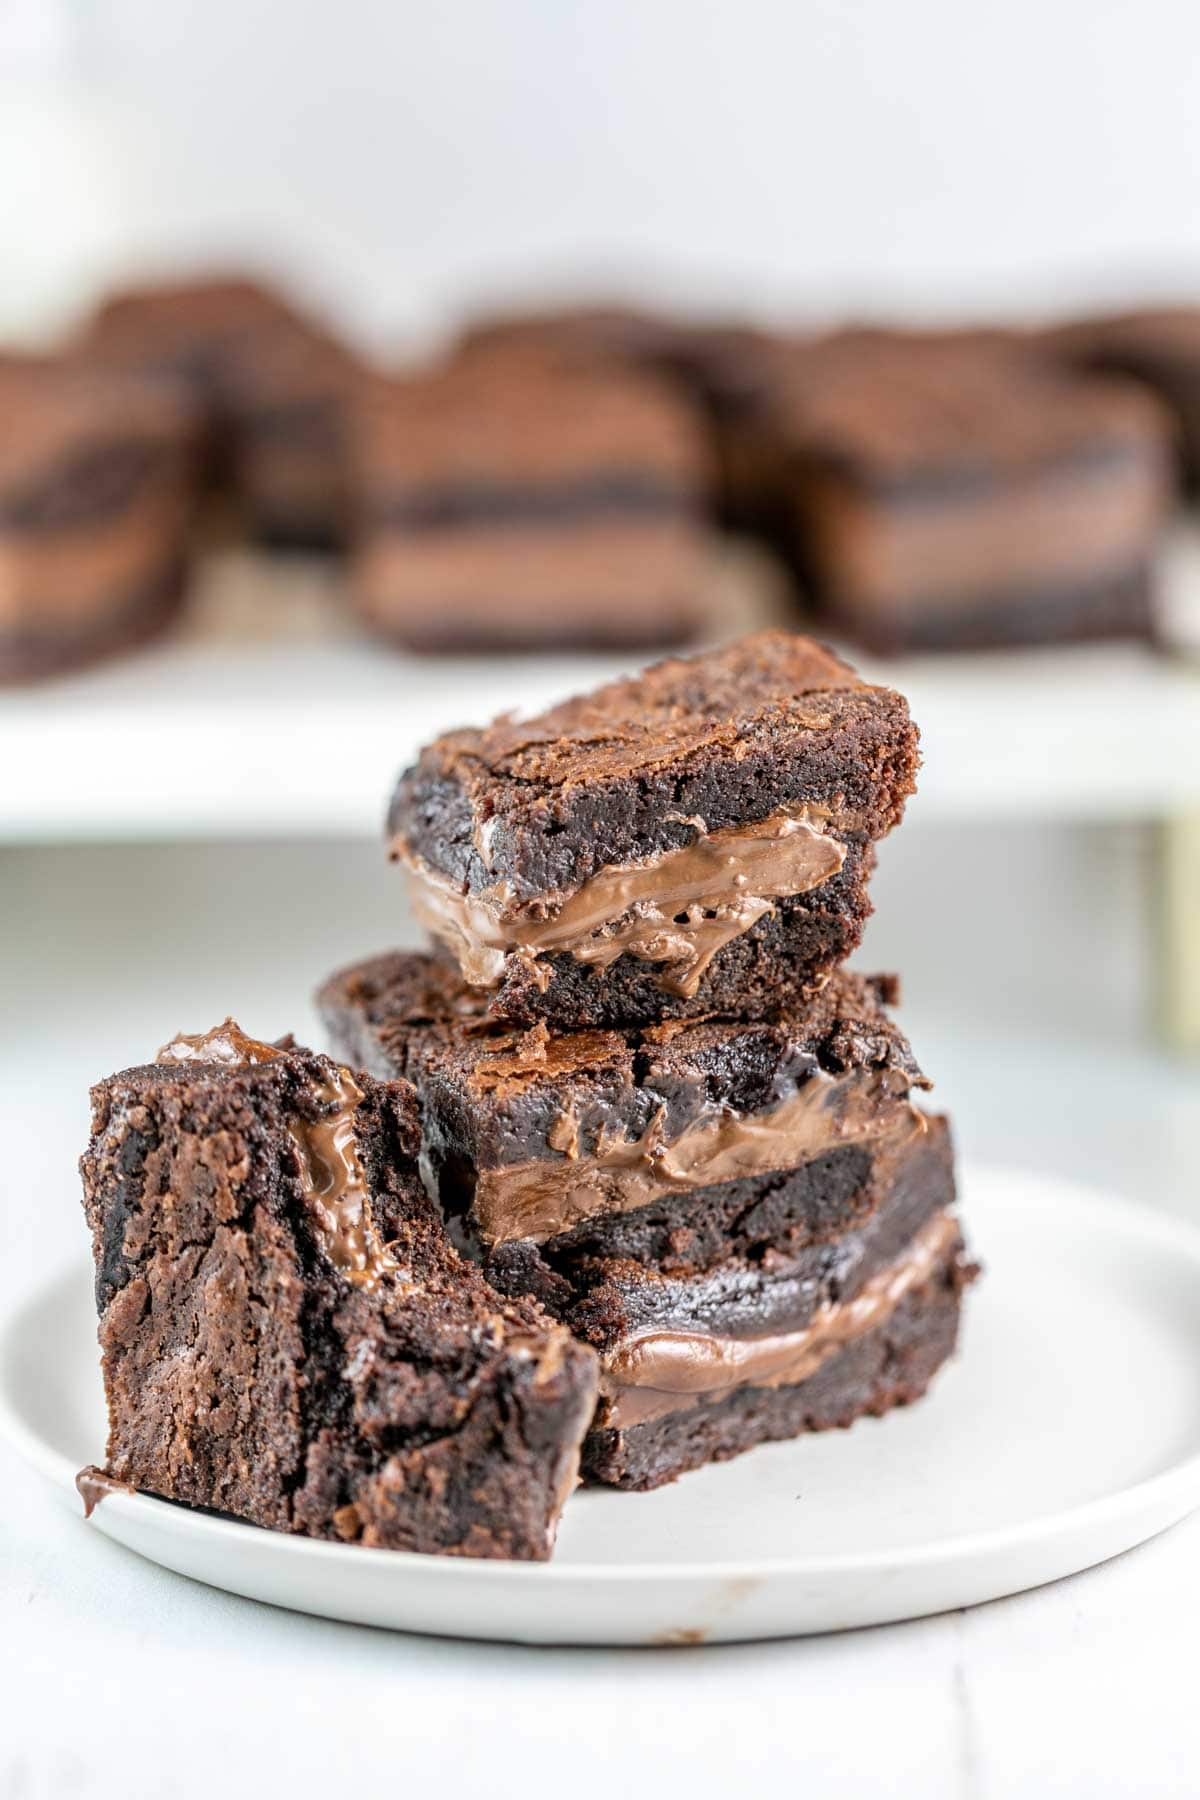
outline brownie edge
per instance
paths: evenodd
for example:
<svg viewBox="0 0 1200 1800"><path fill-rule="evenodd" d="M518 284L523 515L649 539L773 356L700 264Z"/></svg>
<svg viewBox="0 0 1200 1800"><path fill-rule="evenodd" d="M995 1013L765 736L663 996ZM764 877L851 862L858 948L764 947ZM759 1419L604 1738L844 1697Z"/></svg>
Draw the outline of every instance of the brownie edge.
<svg viewBox="0 0 1200 1800"><path fill-rule="evenodd" d="M473 986L488 990L491 1016L563 1030L636 1024L716 1013L753 1019L807 998L858 943L871 908L867 892L876 841L898 824L916 779L918 734L902 695L866 683L822 646L778 630L759 633L698 657L668 661L527 720L449 733L432 743L399 781L389 814L390 854L406 868L418 916Z"/></svg>
<svg viewBox="0 0 1200 1800"><path fill-rule="evenodd" d="M93 1131L80 1168L96 1260L96 1292L110 1428L106 1473L147 1492L270 1528L377 1547L466 1556L541 1559L549 1555L561 1507L576 1481L580 1444L596 1399L596 1359L532 1303L505 1300L451 1246L417 1176L418 1123L416 1099L406 1082L376 1082L290 1043L258 1044L229 1023L199 1040L176 1039L161 1061L112 1076L93 1090Z"/></svg>

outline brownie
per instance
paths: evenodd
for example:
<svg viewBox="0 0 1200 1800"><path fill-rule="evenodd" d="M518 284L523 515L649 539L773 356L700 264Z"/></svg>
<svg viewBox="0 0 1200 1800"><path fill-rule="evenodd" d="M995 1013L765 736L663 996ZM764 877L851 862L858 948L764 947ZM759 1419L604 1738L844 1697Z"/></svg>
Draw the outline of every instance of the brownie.
<svg viewBox="0 0 1200 1800"><path fill-rule="evenodd" d="M705 620L712 545L701 519L706 467L701 437L690 414L660 385L620 371L566 368L536 353L476 356L423 372L363 384L355 407L352 463L358 503L351 597L368 626L414 650L526 650L547 647L656 647L693 638Z"/></svg>
<svg viewBox="0 0 1200 1800"><path fill-rule="evenodd" d="M154 635L173 620L182 601L192 510L192 466L195 420L185 397L173 384L132 376L97 376L64 357L0 356L0 681L18 682L55 674L122 651Z"/></svg>
<svg viewBox="0 0 1200 1800"><path fill-rule="evenodd" d="M667 661L525 721L502 717L487 728L452 732L436 740L400 779L388 813L392 857L406 865L417 916L456 957L469 984L488 990L491 1016L563 1029L636 1025L710 1014L755 1019L801 1003L857 944L870 909L867 891L876 841L897 823L916 781L917 733L901 695L866 683L822 646L784 632L763 632L696 658Z"/></svg>
<svg viewBox="0 0 1200 1800"><path fill-rule="evenodd" d="M345 421L349 395L359 375L353 358L328 330L271 289L249 280L221 275L131 289L112 297L96 314L80 346L80 354L102 365L167 371L188 383L205 420L204 473L207 490L235 497L253 534L265 544L286 548L331 548L344 542L347 524Z"/></svg>
<svg viewBox="0 0 1200 1800"><path fill-rule="evenodd" d="M656 1027L558 1034L487 1024L481 998L432 957L393 952L331 977L318 995L318 1006L338 1055L382 1078L405 1076L422 1099L424 1173L457 1235L478 1253L526 1239L554 1258L618 1257L663 1271L702 1270L736 1254L746 1257L832 1239L876 1210L902 1147L926 1129L926 1118L911 1102L912 1089L927 1085L883 1000L896 994L894 980L837 971L804 1011L765 1022L680 1021Z"/></svg>
<svg viewBox="0 0 1200 1800"><path fill-rule="evenodd" d="M1186 488L1193 497L1200 489L1200 307L1179 305L1139 310L1080 320L1045 331L1037 340L1040 349L1075 369L1132 378L1156 394L1169 412L1175 428L1175 443Z"/></svg>
<svg viewBox="0 0 1200 1800"><path fill-rule="evenodd" d="M820 616L836 631L878 653L1032 644L1067 639L1148 634L1152 624L1150 568L1171 488L1169 427L1161 405L1134 384L1056 370L1008 333L921 333L859 328L796 344L780 359L750 434L762 467L773 470L791 560Z"/></svg>
<svg viewBox="0 0 1200 1800"><path fill-rule="evenodd" d="M588 1476L621 1486L654 1486L710 1459L734 1455L757 1442L852 1419L917 1395L924 1386L888 1367L894 1313L903 1302L912 1302L911 1333L919 1347L925 1379L953 1348L957 1295L971 1275L955 1215L952 1152L946 1119L932 1115L898 1144L889 1160L878 1206L868 1219L829 1239L780 1247L737 1247L710 1268L678 1272L571 1244L504 1243L491 1252L485 1265L494 1284L515 1295L534 1295L601 1357L600 1403L583 1452ZM802 1391L819 1374L822 1404L815 1409Z"/></svg>
<svg viewBox="0 0 1200 1800"><path fill-rule="evenodd" d="M527 1299L502 1299L451 1246L417 1176L419 1128L415 1098L406 1083L379 1083L291 1043L255 1043L228 1022L201 1037L174 1039L153 1064L116 1074L93 1089L93 1136L82 1161L85 1210L93 1233L101 1346L109 1412L108 1475L150 1493L285 1531L388 1548L487 1557L542 1558L549 1554L559 1511L575 1479L580 1442L596 1398L595 1358Z"/></svg>

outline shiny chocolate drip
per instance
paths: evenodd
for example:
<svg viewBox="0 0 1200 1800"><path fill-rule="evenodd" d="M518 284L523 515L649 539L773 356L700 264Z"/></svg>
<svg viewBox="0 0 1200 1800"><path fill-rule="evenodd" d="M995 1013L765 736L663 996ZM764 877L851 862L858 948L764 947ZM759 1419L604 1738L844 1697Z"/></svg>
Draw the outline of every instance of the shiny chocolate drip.
<svg viewBox="0 0 1200 1800"><path fill-rule="evenodd" d="M803 1330L744 1339L692 1331L657 1330L625 1339L602 1356L600 1427L625 1428L728 1395L743 1387L775 1387L800 1384L841 1348L885 1322L907 1294L924 1285L948 1256L960 1235L954 1215L944 1212L936 1214L915 1236L905 1253L868 1281L850 1300L826 1303Z"/></svg>
<svg viewBox="0 0 1200 1800"><path fill-rule="evenodd" d="M155 1060L159 1064L196 1062L213 1063L231 1067L243 1067L261 1064L276 1060L285 1053L278 1047L249 1037L232 1017L227 1017L223 1023L202 1034L178 1034L157 1052Z"/></svg>
<svg viewBox="0 0 1200 1800"><path fill-rule="evenodd" d="M319 1103L333 1110L319 1120L296 1120L288 1127L300 1159L302 1186L310 1217L321 1246L330 1261L350 1281L365 1288L374 1285L383 1274L400 1272L401 1267L383 1245L374 1223L369 1186L359 1153L355 1116L364 1095L348 1070L340 1067L316 1090Z"/></svg>
<svg viewBox="0 0 1200 1800"><path fill-rule="evenodd" d="M550 1128L546 1141L563 1154L480 1170L472 1202L479 1228L489 1245L525 1237L544 1242L588 1218L632 1211L665 1194L783 1171L845 1145L865 1144L875 1151L896 1150L927 1129L927 1118L908 1098L910 1079L898 1070L855 1069L837 1076L816 1068L788 1097L764 1112L744 1114L726 1107L702 1115L672 1139L665 1139L661 1106L639 1138L604 1137L590 1157L578 1154L578 1126L568 1106Z"/></svg>
<svg viewBox="0 0 1200 1800"><path fill-rule="evenodd" d="M131 1484L120 1480L95 1465L87 1465L75 1476L75 1485L83 1501L85 1518L90 1518L98 1505L110 1495L121 1493L133 1495L139 1491Z"/></svg>
<svg viewBox="0 0 1200 1800"><path fill-rule="evenodd" d="M303 1198L318 1242L330 1262L348 1280L365 1288L374 1285L383 1274L406 1273L384 1246L374 1225L370 1192L358 1146L355 1112L365 1096L348 1069L335 1066L327 1079L316 1086L315 1099L324 1112L317 1119L293 1118L287 1128L298 1155ZM249 1067L275 1061L287 1053L281 1048L249 1038L231 1017L220 1026L194 1036L180 1034L160 1050L156 1060L161 1063L216 1063L224 1067Z"/></svg>
<svg viewBox="0 0 1200 1800"><path fill-rule="evenodd" d="M552 906L519 904L506 885L467 895L413 851L402 836L393 840L392 855L406 864L414 908L419 920L457 956L466 982L489 988L501 981L507 956L517 954L534 964L540 956L564 951L584 963L605 968L623 954L664 966L658 981L666 992L691 998L715 954L772 910L776 900L811 890L839 872L847 847L817 827L827 822L820 810L801 806L751 823L709 832L702 819L690 820L697 834L690 843L635 863L604 868Z"/></svg>

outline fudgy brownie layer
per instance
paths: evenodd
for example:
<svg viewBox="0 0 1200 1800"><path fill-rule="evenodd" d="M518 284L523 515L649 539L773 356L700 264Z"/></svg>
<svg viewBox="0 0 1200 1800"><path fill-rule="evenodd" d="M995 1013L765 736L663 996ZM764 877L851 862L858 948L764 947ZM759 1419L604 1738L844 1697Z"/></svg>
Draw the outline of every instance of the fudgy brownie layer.
<svg viewBox="0 0 1200 1800"><path fill-rule="evenodd" d="M0 683L19 683L41 679L86 666L113 655L124 653L157 636L171 625L181 611L186 591L186 564L182 554L171 558L165 567L152 572L145 583L130 593L105 599L101 615L81 622L66 619L59 630L52 629L53 608L48 608L40 624L0 625Z"/></svg>
<svg viewBox="0 0 1200 1800"><path fill-rule="evenodd" d="M469 1241L489 1246L519 1236L545 1241L551 1250L619 1255L672 1267L706 1266L738 1249L829 1238L873 1210L898 1150L925 1126L909 1095L923 1081L906 1039L884 1009L895 983L838 970L804 1012L761 1023L700 1021L643 1029L550 1035L541 1027L525 1034L486 1022L482 999L433 958L395 952L345 970L323 985L317 1003L339 1054L381 1077L404 1075L414 1082L422 1099L425 1174Z"/></svg>
<svg viewBox="0 0 1200 1800"><path fill-rule="evenodd" d="M595 1396L594 1358L529 1303L503 1300L450 1246L415 1174L419 1134L415 1100L405 1084L355 1080L336 1064L294 1046L254 1044L228 1023L222 1030L166 1047L158 1063L111 1077L93 1091L93 1136L82 1162L85 1206L94 1239L100 1331L110 1419L108 1469L116 1479L185 1504L214 1508L268 1527L387 1547L467 1556L546 1557Z"/></svg>
<svg viewBox="0 0 1200 1800"><path fill-rule="evenodd" d="M872 909L867 884L876 864L874 844L856 842L848 832L837 835L846 852L842 866L810 893L777 898L766 913L714 953L690 991L672 992L664 984L663 965L624 952L600 970L568 952L551 951L533 961L517 956L508 957L499 985L489 994L489 1014L515 1024L530 1025L543 1020L556 1030L618 1027L624 1023L690 1019L712 1015L756 1019L769 1016L779 1008L797 1010L808 1002L827 972L857 949Z"/></svg>
<svg viewBox="0 0 1200 1800"><path fill-rule="evenodd" d="M867 684L820 646L782 632L765 632L695 659L668 661L527 721L499 720L485 730L451 732L427 748L398 784L389 815L393 855L407 864L419 915L455 953L469 982L490 988L494 1016L567 1028L727 1012L750 1018L803 997L857 944L866 917L873 842L897 823L916 780L917 734L901 695Z"/></svg>
<svg viewBox="0 0 1200 1800"><path fill-rule="evenodd" d="M882 1324L841 1347L800 1383L771 1387L749 1386L633 1426L595 1429L584 1442L583 1473L588 1481L635 1490L650 1490L708 1462L728 1460L759 1444L824 1429L845 1428L864 1416L880 1416L892 1408L918 1400L956 1347L965 1270L955 1255L923 1286L905 1296Z"/></svg>
<svg viewBox="0 0 1200 1800"><path fill-rule="evenodd" d="M825 1241L765 1237L752 1225L728 1240L725 1257L707 1267L670 1270L658 1264L595 1250L586 1243L557 1242L539 1246L526 1240L498 1246L487 1258L489 1277L505 1294L530 1294L606 1359L646 1333L683 1330L745 1340L804 1329L820 1309L851 1300L881 1271L896 1261L930 1219L947 1213L955 1198L952 1150L947 1120L935 1115L896 1154L876 1210L866 1220Z"/></svg>

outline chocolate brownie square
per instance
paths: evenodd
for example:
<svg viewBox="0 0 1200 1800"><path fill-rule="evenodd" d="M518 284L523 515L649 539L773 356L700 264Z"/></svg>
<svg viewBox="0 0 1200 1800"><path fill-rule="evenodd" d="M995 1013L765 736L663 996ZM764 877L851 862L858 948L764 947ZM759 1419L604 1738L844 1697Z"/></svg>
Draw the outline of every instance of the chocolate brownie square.
<svg viewBox="0 0 1200 1800"><path fill-rule="evenodd" d="M652 373L670 384L703 423L709 446L709 504L725 524L745 529L762 527L765 515L758 486L747 479L741 421L770 386L774 352L783 340L776 334L740 318L696 318L615 303L502 313L476 322L459 339L458 354L464 357L524 350L570 366L604 363Z"/></svg>
<svg viewBox="0 0 1200 1800"><path fill-rule="evenodd" d="M1151 562L1171 492L1170 433L1162 407L1136 385L1056 371L1006 333L923 333L850 329L795 347L781 365L757 422L761 454L776 467L794 563L823 620L876 653L1032 644L1067 639L1147 634L1152 624Z"/></svg>
<svg viewBox="0 0 1200 1800"><path fill-rule="evenodd" d="M523 1240L556 1262L608 1256L671 1272L704 1270L734 1254L749 1258L834 1237L871 1215L888 1189L897 1155L929 1126L911 1094L927 1084L883 1001L896 995L894 979L837 971L804 1011L763 1022L678 1021L664 1026L558 1034L487 1024L480 997L432 957L394 952L345 970L324 984L317 1003L338 1055L380 1077L411 1079L422 1102L424 1175L459 1238L480 1255Z"/></svg>
<svg viewBox="0 0 1200 1800"><path fill-rule="evenodd" d="M355 411L354 461L358 519L351 594L367 625L415 650L657 646L693 638L705 620L712 545L700 519L705 477L704 451L696 424L674 396L653 382L610 369L570 370L534 353L478 356L402 379L380 379L362 388Z"/></svg>
<svg viewBox="0 0 1200 1800"><path fill-rule="evenodd" d="M0 681L29 681L130 649L172 622L182 603L193 509L193 465L196 419L184 395L172 383L129 375L97 376L65 357L0 356Z"/></svg>
<svg viewBox="0 0 1200 1800"><path fill-rule="evenodd" d="M108 1472L115 1480L187 1505L212 1508L269 1528L382 1547L483 1557L547 1557L595 1399L595 1358L528 1300L504 1300L451 1247L417 1177L418 1112L411 1088L362 1077L295 1045L256 1043L229 1022L202 1037L174 1039L153 1063L112 1076L93 1089L93 1132L82 1163L85 1208L93 1236L103 1365L109 1412Z"/></svg>
<svg viewBox="0 0 1200 1800"><path fill-rule="evenodd" d="M417 916L457 960L468 984L489 990L492 1016L562 1029L634 1025L712 1013L754 1019L800 1004L857 944L870 909L867 892L876 841L898 822L915 784L917 733L901 695L866 683L825 648L785 632L765 632L696 658L667 661L524 721L503 717L484 729L454 731L432 743L399 781L388 816L392 856L406 867Z"/></svg>

